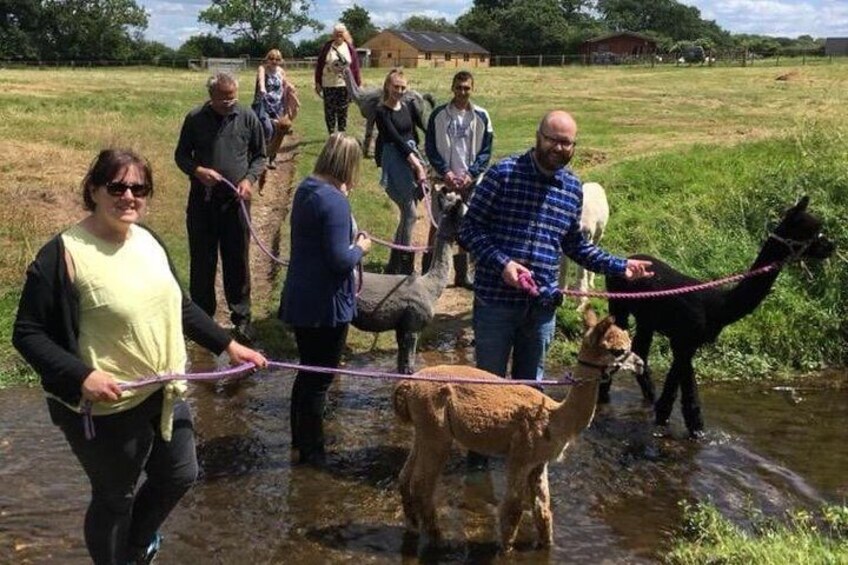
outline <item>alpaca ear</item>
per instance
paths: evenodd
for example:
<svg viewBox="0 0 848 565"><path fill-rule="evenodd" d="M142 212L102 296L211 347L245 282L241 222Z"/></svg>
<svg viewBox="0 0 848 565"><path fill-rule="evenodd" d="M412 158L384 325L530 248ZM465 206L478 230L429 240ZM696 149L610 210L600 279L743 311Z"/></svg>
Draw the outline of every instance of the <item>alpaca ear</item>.
<svg viewBox="0 0 848 565"><path fill-rule="evenodd" d="M607 316L598 323L594 330L594 334L598 341L600 340L614 324L614 318L611 316Z"/></svg>
<svg viewBox="0 0 848 565"><path fill-rule="evenodd" d="M594 327L598 322L598 318L593 308L590 306L584 310L583 315L583 321L585 329L588 330Z"/></svg>
<svg viewBox="0 0 848 565"><path fill-rule="evenodd" d="M795 210L798 212L806 211L809 201L809 195L804 195L797 203L795 206Z"/></svg>

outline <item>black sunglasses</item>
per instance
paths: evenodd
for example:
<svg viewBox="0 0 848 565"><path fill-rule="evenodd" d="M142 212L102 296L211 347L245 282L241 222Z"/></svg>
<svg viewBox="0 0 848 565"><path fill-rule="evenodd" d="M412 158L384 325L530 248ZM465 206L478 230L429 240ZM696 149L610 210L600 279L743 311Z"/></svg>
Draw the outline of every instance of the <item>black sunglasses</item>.
<svg viewBox="0 0 848 565"><path fill-rule="evenodd" d="M106 184L105 187L108 194L115 197L122 196L128 188L134 197L139 198L147 197L152 190L152 187L146 184L129 184L119 181L113 181Z"/></svg>

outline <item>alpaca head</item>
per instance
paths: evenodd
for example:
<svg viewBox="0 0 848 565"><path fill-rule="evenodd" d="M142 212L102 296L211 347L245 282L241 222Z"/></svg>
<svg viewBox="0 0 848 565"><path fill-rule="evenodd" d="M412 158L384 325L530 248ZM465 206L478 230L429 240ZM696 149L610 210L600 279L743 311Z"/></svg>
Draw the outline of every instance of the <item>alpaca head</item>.
<svg viewBox="0 0 848 565"><path fill-rule="evenodd" d="M615 325L615 320L613 316L608 316L599 321L597 315L591 307L584 310L583 318L586 329L577 359L583 363L606 368L606 374L610 375L620 370L626 370L641 374L644 367L643 361L631 351L631 340L627 331Z"/></svg>
<svg viewBox="0 0 848 565"><path fill-rule="evenodd" d="M791 208L785 212L781 222L769 237L785 244L788 249L790 257L821 259L826 259L834 252L835 246L821 231L823 222L816 216L807 211L809 200L809 196L804 196Z"/></svg>
<svg viewBox="0 0 848 565"><path fill-rule="evenodd" d="M446 193L442 190L434 194L433 203L434 215L438 220L438 237L442 238L452 243L456 240L457 235L461 221L467 210L467 206L457 193Z"/></svg>

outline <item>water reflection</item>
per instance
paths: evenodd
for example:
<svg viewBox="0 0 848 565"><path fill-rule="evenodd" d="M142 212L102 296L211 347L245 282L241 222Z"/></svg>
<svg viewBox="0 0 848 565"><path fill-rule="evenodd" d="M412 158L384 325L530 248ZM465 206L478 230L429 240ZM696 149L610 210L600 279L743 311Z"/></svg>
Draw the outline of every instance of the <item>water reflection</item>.
<svg viewBox="0 0 848 565"><path fill-rule="evenodd" d="M761 386L703 387L704 402L709 408L710 434L705 442L688 441L681 421L672 421L679 438L657 439L650 434L651 413L640 404L640 394L629 379L621 379L614 389L613 404L599 410L595 423L567 453L565 460L549 467L555 526L555 546L547 551L532 548L534 534L529 516L523 520L516 551L507 557L497 553L496 505L505 491L503 461L495 461L490 473L465 474L463 453L454 450L437 492L440 523L446 542L436 548L404 532L396 479L411 440L411 430L396 422L390 410L391 382L340 378L330 391L331 412L326 425L329 453L325 469L292 465L288 421L291 375L268 373L225 385L192 385L190 401L196 418L202 478L165 524L166 539L159 563L255 563L363 561L380 563L520 563L653 562L661 555L681 518L678 500L710 497L725 514L743 521L748 505L776 514L791 507L816 505L825 500L840 502L848 491L843 471L848 465L845 426L848 407L845 389L807 387L788 401L786 392ZM86 563L81 531L89 487L59 432L49 423L40 389L13 388L0 392L0 563ZM360 356L350 364L390 371L395 359ZM426 363L445 362L438 352L425 353ZM467 351L451 352L451 360L467 358Z"/></svg>

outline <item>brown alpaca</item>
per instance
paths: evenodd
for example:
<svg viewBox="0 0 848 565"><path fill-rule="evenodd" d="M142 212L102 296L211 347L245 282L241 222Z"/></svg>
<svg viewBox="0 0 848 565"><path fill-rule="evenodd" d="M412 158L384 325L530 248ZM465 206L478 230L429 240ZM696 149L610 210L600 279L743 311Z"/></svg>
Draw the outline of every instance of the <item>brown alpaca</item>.
<svg viewBox="0 0 848 565"><path fill-rule="evenodd" d="M574 377L578 381L563 402L557 402L536 389L525 385L450 384L428 381L404 381L395 388L393 399L394 410L399 419L414 426L413 445L399 477L399 486L408 530L416 532L423 529L434 541L440 538L433 498L436 485L454 440L471 450L484 454L506 456L507 493L499 509L501 544L507 552L514 542L525 501L532 509L540 545L549 546L553 543L553 526L547 472L547 461L560 459L568 445L590 424L594 415L599 383L608 374L622 368L638 370L642 362L630 352L630 339L626 331L615 326L613 317L607 317L598 324L595 312L588 308L584 314L586 329ZM416 375L503 381L500 377L472 367L441 365L419 371Z"/></svg>

